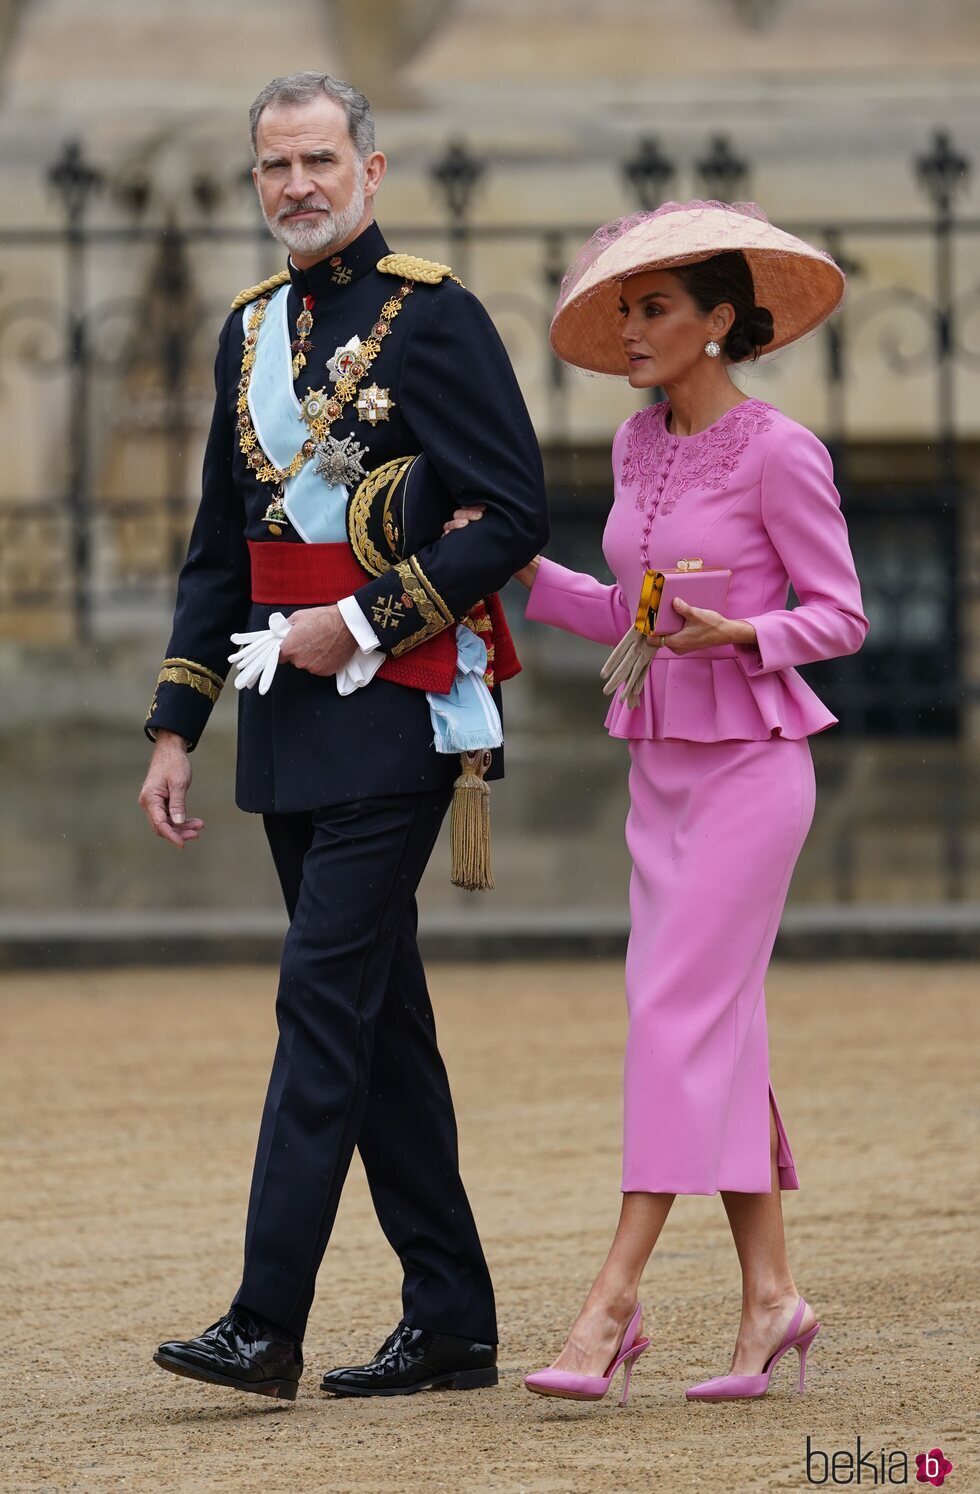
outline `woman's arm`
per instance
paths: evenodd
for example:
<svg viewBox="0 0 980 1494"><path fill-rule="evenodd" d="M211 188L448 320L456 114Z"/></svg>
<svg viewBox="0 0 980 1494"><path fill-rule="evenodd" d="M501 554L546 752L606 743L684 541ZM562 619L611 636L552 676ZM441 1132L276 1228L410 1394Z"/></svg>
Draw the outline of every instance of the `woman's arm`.
<svg viewBox="0 0 980 1494"><path fill-rule="evenodd" d="M549 624L590 640L611 645L617 643L633 621L619 587L605 585L589 575L570 570L537 555L514 576L531 594L526 613L527 618ZM459 507L443 527L446 534L483 519L483 506Z"/></svg>
<svg viewBox="0 0 980 1494"><path fill-rule="evenodd" d="M590 575L571 570L542 557L533 580L526 615L531 620L545 623L593 641L611 646L618 643L634 621L619 585L605 585Z"/></svg>
<svg viewBox="0 0 980 1494"><path fill-rule="evenodd" d="M762 478L762 514L764 524L801 605L793 609L775 610L745 619L755 630L756 646L739 649L746 674L756 675L850 654L860 648L868 629L861 596L829 453L817 438L801 429L795 439L776 444L765 460Z"/></svg>

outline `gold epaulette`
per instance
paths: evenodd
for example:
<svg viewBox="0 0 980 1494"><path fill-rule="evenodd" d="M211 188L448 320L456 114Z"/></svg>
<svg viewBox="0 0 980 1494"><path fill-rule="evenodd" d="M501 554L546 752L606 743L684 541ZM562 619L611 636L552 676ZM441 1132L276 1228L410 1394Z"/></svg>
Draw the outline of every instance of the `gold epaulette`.
<svg viewBox="0 0 980 1494"><path fill-rule="evenodd" d="M377 264L378 271L398 276L403 280L431 284L439 284L447 277L459 285L463 284L452 271L450 266L408 254L395 253L384 256Z"/></svg>
<svg viewBox="0 0 980 1494"><path fill-rule="evenodd" d="M231 310L235 311L262 295L272 291L289 281L290 275L288 270L284 270L241 292L237 295L231 304Z"/></svg>

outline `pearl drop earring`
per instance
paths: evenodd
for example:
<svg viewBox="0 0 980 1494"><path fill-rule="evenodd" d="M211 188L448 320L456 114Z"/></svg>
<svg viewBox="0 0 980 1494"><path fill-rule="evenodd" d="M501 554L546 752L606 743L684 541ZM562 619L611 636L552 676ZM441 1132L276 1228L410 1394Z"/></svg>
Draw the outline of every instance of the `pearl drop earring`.
<svg viewBox="0 0 980 1494"><path fill-rule="evenodd" d="M707 356L714 358L718 357L722 351L720 345L716 340L711 340L706 343L704 350Z"/></svg>

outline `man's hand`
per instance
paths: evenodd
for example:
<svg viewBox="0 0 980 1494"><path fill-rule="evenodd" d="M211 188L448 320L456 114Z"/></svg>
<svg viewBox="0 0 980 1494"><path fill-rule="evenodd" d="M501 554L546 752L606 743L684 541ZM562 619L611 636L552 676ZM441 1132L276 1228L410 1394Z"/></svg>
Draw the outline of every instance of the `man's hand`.
<svg viewBox="0 0 980 1494"><path fill-rule="evenodd" d="M357 648L356 641L348 629L338 608L334 605L295 611L289 617L290 627L280 647L279 659L316 675L334 676L351 659Z"/></svg>
<svg viewBox="0 0 980 1494"><path fill-rule="evenodd" d="M186 743L182 737L169 731L159 730L147 774L139 796L139 803L155 833L180 849L198 838L205 823L200 819L185 817L186 799L192 776Z"/></svg>

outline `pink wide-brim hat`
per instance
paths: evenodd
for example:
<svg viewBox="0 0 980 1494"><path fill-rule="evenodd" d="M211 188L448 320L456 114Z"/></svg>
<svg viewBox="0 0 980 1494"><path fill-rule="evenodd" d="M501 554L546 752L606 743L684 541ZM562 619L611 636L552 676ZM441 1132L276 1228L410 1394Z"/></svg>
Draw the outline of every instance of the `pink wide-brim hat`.
<svg viewBox="0 0 980 1494"><path fill-rule="evenodd" d="M695 263L734 249L743 251L753 275L756 304L771 311L775 336L763 351L770 353L810 333L841 305L845 288L845 275L829 254L772 225L756 203L668 202L652 212L640 212L604 225L589 239L564 277L550 331L551 346L563 362L598 373L627 375L628 363L621 339L620 288L624 280L639 273Z"/></svg>

